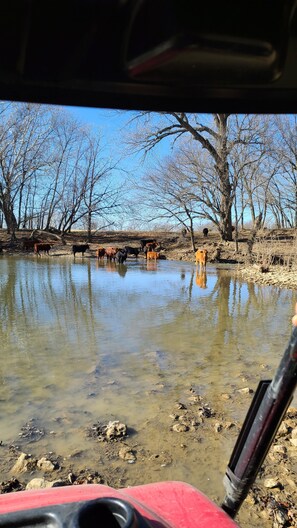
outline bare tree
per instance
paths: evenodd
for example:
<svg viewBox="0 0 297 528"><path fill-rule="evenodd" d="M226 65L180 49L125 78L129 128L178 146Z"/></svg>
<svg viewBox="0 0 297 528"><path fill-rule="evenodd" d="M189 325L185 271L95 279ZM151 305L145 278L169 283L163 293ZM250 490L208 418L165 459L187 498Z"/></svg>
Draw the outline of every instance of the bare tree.
<svg viewBox="0 0 297 528"><path fill-rule="evenodd" d="M98 134L95 139L89 133L86 137L86 146L84 154L84 160L82 168L84 174L85 186L83 200L83 209L84 215L87 220L87 236L89 241L91 241L93 220L99 216L101 225L103 218L106 225L110 224L110 215L114 215L121 210L122 206L123 194L124 186L118 183L116 185L112 183L113 179L112 177L117 166L117 162L112 162L104 157L102 144L102 140Z"/></svg>
<svg viewBox="0 0 297 528"><path fill-rule="evenodd" d="M149 112L142 112L129 122L138 125L128 142L134 150L141 151L146 155L155 149L160 148L161 142L167 142L175 151L177 144L181 145L185 152L185 167L183 171L187 170L189 175L192 170L192 177L196 199L200 216L216 224L223 240L231 240L233 228L232 214L237 188L243 176L244 167L247 174L247 166L252 167L262 155L262 151L268 152L271 147L265 147L268 138L267 133L271 124L266 116L218 114L208 115L196 115L174 112L158 114L153 114ZM248 160L239 159L246 150ZM244 207L243 199L246 194L242 194L239 202Z"/></svg>
<svg viewBox="0 0 297 528"><path fill-rule="evenodd" d="M278 226L281 227L297 227L297 116L285 116L275 116L276 133L273 136L274 150L278 163L279 169L276 177L273 181L273 188L271 191L270 204L270 208Z"/></svg>
<svg viewBox="0 0 297 528"><path fill-rule="evenodd" d="M32 176L46 166L47 162L47 148L51 133L50 121L47 107L43 106L24 103L11 103L11 105L7 106L1 115L0 130L0 207L4 216L8 231L14 236L14 232L21 222L21 213L23 202L24 189ZM18 209L18 219L16 215Z"/></svg>
<svg viewBox="0 0 297 528"><path fill-rule="evenodd" d="M194 231L194 225L195 219L203 217L195 208L196 196L193 200L193 190L185 172L183 170L183 158L180 152L180 155L166 158L166 160L159 161L151 170L146 173L140 182L136 181L133 185L137 192L135 201L138 205L138 218L142 221L153 222L163 220L170 220L171 224L184 228L190 234L192 247L195 252Z"/></svg>
<svg viewBox="0 0 297 528"><path fill-rule="evenodd" d="M230 169L230 156L234 146L240 143L244 145L258 141L257 132L251 129L248 116L230 116L230 114L195 115L178 112L163 113L156 121L156 116L148 112L143 112L136 117L137 121L141 120L141 124L136 132L130 139L130 145L146 154L158 146L162 141L171 140L173 145L183 137L189 136L199 144L201 150L207 154L208 160L208 179L211 171L213 181L216 186L217 196L218 225L222 238L226 240L232 240L232 207L235 194Z"/></svg>

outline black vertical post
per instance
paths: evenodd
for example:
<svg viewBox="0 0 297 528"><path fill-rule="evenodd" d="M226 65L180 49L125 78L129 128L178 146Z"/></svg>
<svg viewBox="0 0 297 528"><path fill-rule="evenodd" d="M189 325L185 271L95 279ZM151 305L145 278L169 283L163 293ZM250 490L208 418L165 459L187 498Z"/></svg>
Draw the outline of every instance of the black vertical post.
<svg viewBox="0 0 297 528"><path fill-rule="evenodd" d="M233 518L238 511L256 477L259 470L275 437L277 431L285 413L293 397L297 382L297 326L292 331L291 337L280 364L272 381L262 381L259 385L234 448L224 479L226 494L221 507Z"/></svg>

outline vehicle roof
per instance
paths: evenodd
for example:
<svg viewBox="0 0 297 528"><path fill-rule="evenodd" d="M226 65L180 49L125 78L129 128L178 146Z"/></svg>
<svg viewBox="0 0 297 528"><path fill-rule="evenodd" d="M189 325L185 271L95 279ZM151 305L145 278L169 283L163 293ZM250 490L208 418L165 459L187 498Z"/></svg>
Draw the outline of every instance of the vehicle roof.
<svg viewBox="0 0 297 528"><path fill-rule="evenodd" d="M270 113L297 112L297 33L296 0L259 0L255 1L215 0L204 2L192 0L2 0L1 5L0 32L1 59L0 64L0 99L72 105L144 110L202 112Z"/></svg>

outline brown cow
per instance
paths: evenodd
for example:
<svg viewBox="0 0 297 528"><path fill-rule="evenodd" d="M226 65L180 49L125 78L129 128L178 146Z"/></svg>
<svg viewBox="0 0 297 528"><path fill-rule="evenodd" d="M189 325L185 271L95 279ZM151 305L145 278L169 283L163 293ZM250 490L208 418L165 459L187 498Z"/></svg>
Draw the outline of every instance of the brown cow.
<svg viewBox="0 0 297 528"><path fill-rule="evenodd" d="M195 254L196 260L196 265L198 265L199 269L205 269L206 267L207 261L207 257L208 253L206 249L202 249L204 250L197 250Z"/></svg>
<svg viewBox="0 0 297 528"><path fill-rule="evenodd" d="M119 248L111 247L109 247L105 249L105 254L108 260L114 260L115 262L116 254L119 250Z"/></svg>
<svg viewBox="0 0 297 528"><path fill-rule="evenodd" d="M154 251L158 246L158 243L156 242L151 242L146 244L143 250L145 255L145 258L147 258L147 253L150 252Z"/></svg>
<svg viewBox="0 0 297 528"><path fill-rule="evenodd" d="M37 253L35 254L40 255L40 252L44 252L48 254L49 256L49 252L52 246L50 244L44 243L36 243L34 246L34 253Z"/></svg>
<svg viewBox="0 0 297 528"><path fill-rule="evenodd" d="M99 246L96 251L96 255L97 259L99 259L104 258L106 251L104 247Z"/></svg>
<svg viewBox="0 0 297 528"><path fill-rule="evenodd" d="M146 256L148 261L149 260L155 260L159 258L159 253L155 251L147 251Z"/></svg>

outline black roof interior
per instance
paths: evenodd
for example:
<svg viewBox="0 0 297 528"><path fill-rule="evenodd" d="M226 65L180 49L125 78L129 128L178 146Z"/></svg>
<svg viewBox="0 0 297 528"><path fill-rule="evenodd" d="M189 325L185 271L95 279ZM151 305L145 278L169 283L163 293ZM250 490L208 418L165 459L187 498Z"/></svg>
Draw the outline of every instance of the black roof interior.
<svg viewBox="0 0 297 528"><path fill-rule="evenodd" d="M296 0L210 0L206 2L194 0L2 0L1 5L0 30L0 99L112 108L209 112L257 112L264 113L297 112L297 27Z"/></svg>

